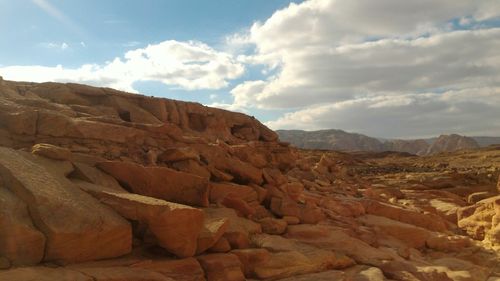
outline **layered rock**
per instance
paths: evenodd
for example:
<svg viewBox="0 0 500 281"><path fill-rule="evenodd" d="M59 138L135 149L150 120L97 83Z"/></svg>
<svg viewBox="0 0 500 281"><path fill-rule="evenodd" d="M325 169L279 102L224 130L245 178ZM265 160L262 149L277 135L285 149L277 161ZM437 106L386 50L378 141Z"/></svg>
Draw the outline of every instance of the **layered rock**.
<svg viewBox="0 0 500 281"><path fill-rule="evenodd" d="M500 152L493 148L417 158L404 153L348 153L299 150L279 141L274 133L252 117L191 103L139 96L113 90L73 84L44 83L40 84L3 81L0 87L0 251L0 280L38 280L181 280L190 281L213 280L331 280L483 280L500 277L497 252L498 242L497 177L500 170ZM423 142L394 142L400 150L423 149ZM360 136L359 141L375 147L378 141L372 143Z"/></svg>

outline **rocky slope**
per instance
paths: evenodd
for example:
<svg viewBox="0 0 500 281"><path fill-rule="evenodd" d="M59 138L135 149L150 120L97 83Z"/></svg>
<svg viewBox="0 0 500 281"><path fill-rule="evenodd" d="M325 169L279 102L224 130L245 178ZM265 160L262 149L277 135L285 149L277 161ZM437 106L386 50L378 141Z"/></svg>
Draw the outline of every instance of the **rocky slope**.
<svg viewBox="0 0 500 281"><path fill-rule="evenodd" d="M500 168L500 149L441 155L437 158L421 158L392 154L350 154L295 149L279 141L276 134L251 117L193 103L146 97L105 89L73 84L9 82L0 80L0 280L246 280L495 280L500 277L499 256L500 239L499 222L500 201L496 181Z"/></svg>
<svg viewBox="0 0 500 281"><path fill-rule="evenodd" d="M330 130L311 131L293 130L278 130L277 132L281 140L288 142L300 148L311 149L322 149L342 151L368 151L377 152L388 151L405 152L417 155L427 155L464 149L473 149L481 147L473 137L460 136L455 134L447 135L442 135L437 138L429 139L404 140L398 139L381 140L363 135L354 133L350 133L340 130L335 130ZM488 137L476 137L480 141L483 147L500 142L500 138Z"/></svg>

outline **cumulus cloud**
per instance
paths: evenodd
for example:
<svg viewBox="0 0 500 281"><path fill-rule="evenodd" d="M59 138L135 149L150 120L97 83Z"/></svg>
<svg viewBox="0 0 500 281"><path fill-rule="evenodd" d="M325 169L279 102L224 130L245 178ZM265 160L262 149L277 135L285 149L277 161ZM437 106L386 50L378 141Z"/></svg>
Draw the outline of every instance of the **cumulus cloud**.
<svg viewBox="0 0 500 281"><path fill-rule="evenodd" d="M292 112L266 124L275 129L286 128L314 129L335 128L353 130L380 136L389 135L402 137L437 134L449 129L455 129L457 133L490 132L479 127L498 127L498 118L490 113L500 111L500 105L492 100L500 94L500 27L494 24L500 15L500 5L499 1L435 0L410 1L388 0L375 1L367 0L342 1L338 0L311 0L298 4L292 4L286 8L276 12L267 21L255 23L247 32L229 36L228 43L238 45L247 44L254 47L255 53L240 55L239 61L251 64L262 64L273 70L269 76L256 81L244 81L230 91L234 99L233 108L246 108L284 109ZM442 119L440 122L431 122L432 118Z"/></svg>
<svg viewBox="0 0 500 281"><path fill-rule="evenodd" d="M54 67L38 66L10 66L0 68L0 74L6 79L40 82L51 81L84 83L99 86L106 86L128 91L135 92L133 84L138 81L155 81L188 90L205 89L220 89L228 86L228 80L234 79L244 74L244 65L238 62L230 55L216 50L200 42L180 42L172 40L129 51L122 58L118 57L104 64L89 64L76 68L66 68L60 65Z"/></svg>

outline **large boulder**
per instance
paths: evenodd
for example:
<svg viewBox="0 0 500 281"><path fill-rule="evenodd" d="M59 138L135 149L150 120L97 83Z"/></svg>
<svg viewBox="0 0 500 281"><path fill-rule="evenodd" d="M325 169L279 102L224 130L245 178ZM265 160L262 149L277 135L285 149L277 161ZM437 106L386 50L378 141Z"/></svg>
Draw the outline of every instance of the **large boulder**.
<svg viewBox="0 0 500 281"><path fill-rule="evenodd" d="M147 225L158 241L158 244L170 252L180 257L188 257L192 256L196 253L198 237L202 228L203 218L203 214L201 210L184 205L168 202L163 200L145 196L126 192L117 192L87 182L77 181L79 186L97 198L103 203L111 207L122 216L128 219L138 221Z"/></svg>
<svg viewBox="0 0 500 281"><path fill-rule="evenodd" d="M26 204L16 197L10 191L3 187L0 180L0 255L8 258L13 265L28 265L40 263L43 258L45 246L45 236L37 229L33 226Z"/></svg>
<svg viewBox="0 0 500 281"><path fill-rule="evenodd" d="M245 277L242 271L242 265L239 260L238 257L232 254L210 254L197 257L198 260L205 272L206 277L208 281L244 281Z"/></svg>
<svg viewBox="0 0 500 281"><path fill-rule="evenodd" d="M3 179L6 187L27 204L30 213L35 226L43 232L47 239L45 250L44 260L50 261L75 262L120 256L130 252L132 236L130 224L116 213L101 204L95 199L81 190L62 175L52 173L36 163L35 157L27 153L21 153L14 150L0 147L0 175Z"/></svg>
<svg viewBox="0 0 500 281"><path fill-rule="evenodd" d="M208 183L207 179L192 174L181 172L165 167L145 167L134 163L126 162L108 161L99 163L98 162L97 167L109 174L135 193L178 203L197 206L208 206Z"/></svg>

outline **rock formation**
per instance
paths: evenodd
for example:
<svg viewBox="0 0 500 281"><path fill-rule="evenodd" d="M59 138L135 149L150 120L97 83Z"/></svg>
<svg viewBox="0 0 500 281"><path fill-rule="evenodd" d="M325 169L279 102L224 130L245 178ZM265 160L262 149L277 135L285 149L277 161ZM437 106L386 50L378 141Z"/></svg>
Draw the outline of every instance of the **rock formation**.
<svg viewBox="0 0 500 281"><path fill-rule="evenodd" d="M401 157L397 154L349 154L330 151L300 150L279 141L277 135L252 117L191 103L148 97L84 85L49 83L42 84L0 81L0 280L183 280L187 281L244 280L493 280L500 278L499 251L499 206L497 179L500 172L500 150L494 148L459 154L446 154L429 157Z"/></svg>
<svg viewBox="0 0 500 281"><path fill-rule="evenodd" d="M340 130L330 130L311 131L291 130L277 130L281 140L290 143L299 148L312 149L319 149L343 151L349 152L360 151L378 152L389 151L404 152L417 155L430 155L443 152L450 152L467 149L476 149L480 147L485 147L494 144L500 144L500 138L492 137L467 137L454 134L450 135L442 135L437 138L409 140L395 139L380 140L360 134L350 133Z"/></svg>

